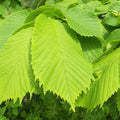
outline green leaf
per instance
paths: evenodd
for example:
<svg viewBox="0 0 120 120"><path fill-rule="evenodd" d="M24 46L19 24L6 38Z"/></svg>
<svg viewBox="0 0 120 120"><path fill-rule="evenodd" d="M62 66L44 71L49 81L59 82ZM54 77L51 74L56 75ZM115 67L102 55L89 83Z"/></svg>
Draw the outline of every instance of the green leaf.
<svg viewBox="0 0 120 120"><path fill-rule="evenodd" d="M76 31L78 33L83 36L101 36L102 34L102 25L101 25L99 20L96 15L92 12L84 9L81 7L75 7L73 8L72 8L65 12L65 15L67 19L67 21L70 27Z"/></svg>
<svg viewBox="0 0 120 120"><path fill-rule="evenodd" d="M105 4L107 5L102 5L96 8L95 11L97 15L99 15L104 14L108 12L108 7L109 9L110 4ZM104 16L103 15L103 17L104 17Z"/></svg>
<svg viewBox="0 0 120 120"><path fill-rule="evenodd" d="M67 8L68 6L69 8L69 5L73 4L78 3L78 0L63 0L63 1L58 3L58 4L63 6Z"/></svg>
<svg viewBox="0 0 120 120"><path fill-rule="evenodd" d="M24 24L13 33L13 35L22 30L23 29L29 28L30 27L34 27L34 21L32 21Z"/></svg>
<svg viewBox="0 0 120 120"><path fill-rule="evenodd" d="M110 7L109 9L112 10L116 10L114 11L120 12L120 1L116 1L118 2L113 2L113 3Z"/></svg>
<svg viewBox="0 0 120 120"><path fill-rule="evenodd" d="M55 1L53 0L46 0L45 4L48 5L54 4Z"/></svg>
<svg viewBox="0 0 120 120"><path fill-rule="evenodd" d="M32 92L33 78L34 78L33 76L31 67L30 62L30 40L32 36L32 28L27 28L29 29L25 29L19 32L13 36L8 40L3 48L1 53L0 54L0 103L5 100L12 98L13 98L15 101L18 97L21 101L26 92Z"/></svg>
<svg viewBox="0 0 120 120"><path fill-rule="evenodd" d="M117 106L119 113L120 111L120 89L117 93Z"/></svg>
<svg viewBox="0 0 120 120"><path fill-rule="evenodd" d="M47 18L44 14L43 16L42 14L37 17L33 34L32 45L32 65L36 79L39 79L40 83L40 85L43 85L44 89L45 92L49 90L52 91L58 95L60 95L63 99L68 101L71 105L74 110L74 104L77 97L82 91L86 92L86 89L89 88L91 82L92 74L92 65L83 57L81 47L76 35L67 25L67 24L59 22L58 20L53 20L55 19Z"/></svg>
<svg viewBox="0 0 120 120"><path fill-rule="evenodd" d="M120 58L120 48L118 49L117 49L113 52L94 65L95 71L96 81L92 83L91 88L87 93L88 94L82 94L78 99L76 105L79 106L87 107L88 109L92 109L99 105L101 105L102 106L104 102L108 100L108 98L112 96L118 89L119 87L120 89L120 60L119 62Z"/></svg>
<svg viewBox="0 0 120 120"><path fill-rule="evenodd" d="M101 54L102 56L103 51L101 42L96 38L94 37L80 37L80 40L83 53L84 57L90 61L91 62L95 61Z"/></svg>
<svg viewBox="0 0 120 120"><path fill-rule="evenodd" d="M108 36L107 41L108 42L116 42L120 41L120 29L115 29L115 30L111 32L112 33Z"/></svg>
<svg viewBox="0 0 120 120"><path fill-rule="evenodd" d="M91 1L93 0L79 0L77 0L81 3L87 3ZM96 1L94 0L92 1Z"/></svg>
<svg viewBox="0 0 120 120"><path fill-rule="evenodd" d="M107 39L107 44L108 42L107 46L107 50L112 50L119 44L120 40L120 29L117 29L113 30L110 34Z"/></svg>
<svg viewBox="0 0 120 120"><path fill-rule="evenodd" d="M14 13L7 17L6 19L2 20L2 22L0 22L0 51L1 51L4 45L8 39L18 28L24 24L25 19L28 14L28 11L21 11Z"/></svg>
<svg viewBox="0 0 120 120"><path fill-rule="evenodd" d="M109 11L105 18L104 17L103 23L111 26L120 26L120 1L116 2L115 2L109 7Z"/></svg>
<svg viewBox="0 0 120 120"><path fill-rule="evenodd" d="M0 22L2 22L3 18L0 17Z"/></svg>
<svg viewBox="0 0 120 120"><path fill-rule="evenodd" d="M48 16L58 18L63 18L64 16L61 10L58 8L54 6L44 5L46 6L43 6L39 8L32 11L28 16L25 21L25 23L30 22L36 19L37 16L42 13L46 14Z"/></svg>
<svg viewBox="0 0 120 120"><path fill-rule="evenodd" d="M8 15L8 11L7 8L9 7L10 1L8 0L6 0L1 3L0 4L0 15L4 16L4 17Z"/></svg>
<svg viewBox="0 0 120 120"><path fill-rule="evenodd" d="M2 118L6 110L6 106L2 107L0 109L0 120Z"/></svg>
<svg viewBox="0 0 120 120"><path fill-rule="evenodd" d="M18 0L11 0L11 2L9 6L9 10L11 13L16 12L19 10L23 10L22 9L21 5Z"/></svg>
<svg viewBox="0 0 120 120"><path fill-rule="evenodd" d="M119 25L119 21L118 21L116 16L110 13L109 12L103 20L103 23L111 26L118 26Z"/></svg>
<svg viewBox="0 0 120 120"><path fill-rule="evenodd" d="M101 2L99 1L91 1L86 4L87 5L93 9L94 12L95 10L95 9L101 5Z"/></svg>

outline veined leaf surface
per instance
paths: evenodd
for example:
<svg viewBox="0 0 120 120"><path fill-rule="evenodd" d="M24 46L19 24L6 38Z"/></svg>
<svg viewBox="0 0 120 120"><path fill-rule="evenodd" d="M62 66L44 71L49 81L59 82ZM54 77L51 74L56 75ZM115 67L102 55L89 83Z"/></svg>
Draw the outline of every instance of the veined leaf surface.
<svg viewBox="0 0 120 120"><path fill-rule="evenodd" d="M81 35L86 36L101 36L102 34L102 26L96 15L92 12L84 9L81 7L74 7L76 8L67 9L69 10L65 12L65 15L67 19L67 21L70 27L74 30Z"/></svg>
<svg viewBox="0 0 120 120"><path fill-rule="evenodd" d="M97 105L101 105L102 106L105 101L109 99L108 98L112 96L112 94L114 94L118 89L119 87L120 89L120 60L119 62L120 58L120 48L118 49L117 49L113 52L107 56L97 63L96 62L95 67L96 71L95 72L97 77L98 74L98 77L96 81L91 85L91 87L90 91L87 92L87 94L82 94L79 98L77 102L77 106L83 106L89 108L87 109L92 109L96 107Z"/></svg>
<svg viewBox="0 0 120 120"><path fill-rule="evenodd" d="M21 100L26 93L26 92L30 92L32 91L33 77L32 71L30 63L30 41L32 33L33 28L28 28L30 29L25 29L19 32L13 36L8 40L3 48L1 53L0 54L0 103L5 100L12 98L16 100L19 96L20 100Z"/></svg>
<svg viewBox="0 0 120 120"><path fill-rule="evenodd" d="M18 11L20 12L16 12L12 14L5 19L1 22L0 23L0 51L1 51L5 43L8 39L19 27L23 25L24 22L27 15L28 15L28 11Z"/></svg>
<svg viewBox="0 0 120 120"><path fill-rule="evenodd" d="M43 85L45 93L48 90L52 91L58 95L60 95L63 99L68 101L71 105L74 110L74 104L77 97L82 91L86 92L86 88L89 88L90 86L92 75L92 65L83 57L82 52L79 41L78 40L75 33L67 26L68 25L60 22L60 21L49 18L42 14L37 17L33 34L32 45L32 65L36 79L39 79L40 83L40 85Z"/></svg>

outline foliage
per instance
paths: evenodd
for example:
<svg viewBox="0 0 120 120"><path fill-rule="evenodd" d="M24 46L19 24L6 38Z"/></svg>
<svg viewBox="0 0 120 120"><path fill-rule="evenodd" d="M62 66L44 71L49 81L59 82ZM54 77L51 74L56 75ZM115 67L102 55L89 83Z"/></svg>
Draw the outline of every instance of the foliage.
<svg viewBox="0 0 120 120"><path fill-rule="evenodd" d="M117 111L115 103L120 111L120 91L119 93L120 85L120 35L120 0L46 0L41 1L41 0L32 1L20 0L15 2L11 1L0 1L0 13L1 17L0 26L0 104L4 101L11 100L8 104L13 104L12 101L17 102L18 97L20 104L23 100L23 108L26 103L23 99L27 99L27 104L34 104L34 109L41 109L38 114L32 114L31 111L25 109L22 113L18 110L23 109L16 106L10 115L6 115L8 118L13 116L28 119L32 118L38 119L72 119L72 116L76 116L80 119L90 119L83 117L82 112L81 114L82 118L78 117L77 110L80 112L85 111L85 109L93 111L93 114L99 111L103 116L99 119L109 119L109 115L117 120L119 117L118 112L114 118L109 106L115 104L114 111ZM2 108L1 116L10 109L5 101L5 106L1 104ZM36 99L34 103L26 98L29 91L30 97L34 94L39 93L41 96L35 96L31 99ZM57 118L58 111L64 111L68 117L62 118L62 115ZM39 106L39 101L46 102L46 99L50 99L50 106L45 105L41 102ZM25 111L29 111L30 115L27 115ZM53 101L57 104L53 107ZM45 113L41 112L43 110L46 108ZM108 107L108 111L106 113L106 106ZM109 102L104 105L105 101ZM43 88L43 92L39 91ZM76 114L72 112L76 110ZM11 118L15 120L19 118ZM112 96L111 100L108 99ZM50 110L46 111L50 107ZM84 107L79 109L78 107ZM105 115L107 113L107 118ZM73 120L77 118L73 118Z"/></svg>
<svg viewBox="0 0 120 120"><path fill-rule="evenodd" d="M55 95L54 95L48 91L45 96L43 93L41 88L40 93L40 95L37 95L33 94L31 101L28 93L23 99L22 104L19 103L19 100L17 100L14 104L13 100L2 103L0 107L1 107L1 112L2 118L0 119L6 120L10 119L15 120L23 120L21 119L29 120L33 120L31 119L38 120L79 120L116 120L120 119L119 114L117 110L115 99L114 100L115 96L111 97L108 102L104 104L102 108L97 108L91 112L87 111L86 110L86 109L78 107L76 108L76 112L73 112L70 108L69 104L68 104L64 101Z"/></svg>

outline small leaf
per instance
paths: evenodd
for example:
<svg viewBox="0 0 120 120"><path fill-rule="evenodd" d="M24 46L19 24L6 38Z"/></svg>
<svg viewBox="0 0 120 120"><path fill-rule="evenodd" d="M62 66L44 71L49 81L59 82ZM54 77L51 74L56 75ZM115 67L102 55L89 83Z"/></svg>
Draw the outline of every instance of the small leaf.
<svg viewBox="0 0 120 120"><path fill-rule="evenodd" d="M84 9L81 7L76 7L72 8L65 12L65 15L67 19L67 21L70 27L78 33L83 36L102 36L102 26L99 20L96 15L92 12Z"/></svg>

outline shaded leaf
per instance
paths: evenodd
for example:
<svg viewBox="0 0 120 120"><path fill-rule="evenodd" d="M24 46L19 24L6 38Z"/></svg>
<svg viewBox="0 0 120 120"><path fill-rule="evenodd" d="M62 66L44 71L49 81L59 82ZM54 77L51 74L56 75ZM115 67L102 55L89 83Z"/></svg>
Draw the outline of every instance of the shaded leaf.
<svg viewBox="0 0 120 120"><path fill-rule="evenodd" d="M102 56L103 50L101 42L96 38L94 37L80 37L80 40L83 53L84 57L90 61L91 62L95 61L101 54Z"/></svg>
<svg viewBox="0 0 120 120"><path fill-rule="evenodd" d="M120 111L120 89L117 93L117 106L119 113Z"/></svg>

